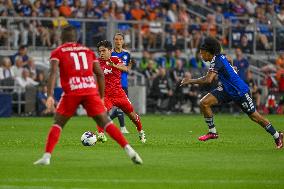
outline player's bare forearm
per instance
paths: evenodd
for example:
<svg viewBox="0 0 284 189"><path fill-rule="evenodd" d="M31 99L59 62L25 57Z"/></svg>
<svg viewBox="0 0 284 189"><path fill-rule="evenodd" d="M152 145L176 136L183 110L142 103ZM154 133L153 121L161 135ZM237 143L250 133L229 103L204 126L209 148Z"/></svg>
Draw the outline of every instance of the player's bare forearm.
<svg viewBox="0 0 284 189"><path fill-rule="evenodd" d="M53 93L55 86L56 82L56 78L58 63L59 62L55 60L51 60L50 65L51 67L50 68L48 81L47 90L47 95L48 97L51 96L53 97Z"/></svg>
<svg viewBox="0 0 284 189"><path fill-rule="evenodd" d="M129 68L126 66L122 64L117 65L113 64L112 67L114 67L122 71L127 72L129 71Z"/></svg>
<svg viewBox="0 0 284 189"><path fill-rule="evenodd" d="M216 74L215 72L211 72L209 71L206 76L201 77L196 79L192 79L184 78L181 82L181 87L182 85L191 84L196 84L200 85L205 84L210 84L213 80L215 78Z"/></svg>
<svg viewBox="0 0 284 189"><path fill-rule="evenodd" d="M93 70L96 76L97 80L98 87L99 89L99 93L101 98L105 98L104 97L105 84L104 75L100 67L98 62L94 62Z"/></svg>

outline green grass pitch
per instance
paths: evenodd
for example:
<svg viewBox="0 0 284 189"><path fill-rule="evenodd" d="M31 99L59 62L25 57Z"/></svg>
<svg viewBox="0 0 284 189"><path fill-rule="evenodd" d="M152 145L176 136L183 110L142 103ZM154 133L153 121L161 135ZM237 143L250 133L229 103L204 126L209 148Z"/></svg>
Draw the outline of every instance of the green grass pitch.
<svg viewBox="0 0 284 189"><path fill-rule="evenodd" d="M92 147L85 147L80 144L80 137L85 130L95 130L95 123L87 117L75 117L71 119L64 129L59 142L54 152L50 166L33 166L33 162L42 156L47 133L52 122L52 118L16 118L0 119L0 189L63 189L67 188L80 189L141 189L216 188L267 188L271 189L284 188L284 149L276 150L272 137L257 125L249 120L246 116L216 115L215 120L220 139L204 142L197 141L198 136L208 131L201 115L173 115L169 116L155 115L142 116L142 122L147 135L147 144L141 144L133 125L128 119L126 123L131 133L126 136L129 141L140 154L144 161L142 166L134 165L116 143L109 138L108 142L104 144L99 143ZM284 116L268 116L277 130L284 130Z"/></svg>

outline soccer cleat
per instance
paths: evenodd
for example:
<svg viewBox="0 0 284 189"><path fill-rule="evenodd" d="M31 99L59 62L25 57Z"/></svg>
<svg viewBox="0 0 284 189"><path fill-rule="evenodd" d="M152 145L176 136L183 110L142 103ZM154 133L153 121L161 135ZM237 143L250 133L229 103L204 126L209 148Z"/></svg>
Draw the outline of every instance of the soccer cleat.
<svg viewBox="0 0 284 189"><path fill-rule="evenodd" d="M142 143L146 143L146 136L144 131L142 129L139 133L139 138Z"/></svg>
<svg viewBox="0 0 284 189"><path fill-rule="evenodd" d="M41 158L33 163L35 165L49 165L50 164L50 160L51 156L49 153L45 153L42 158Z"/></svg>
<svg viewBox="0 0 284 189"><path fill-rule="evenodd" d="M133 163L138 164L143 164L143 161L137 152L128 144L124 147L124 149L125 151L129 157L133 162Z"/></svg>
<svg viewBox="0 0 284 189"><path fill-rule="evenodd" d="M125 126L124 127L120 127L120 129L121 133L126 134L130 133L129 132Z"/></svg>
<svg viewBox="0 0 284 189"><path fill-rule="evenodd" d="M140 154L136 153L135 154L132 158L131 156L131 161L132 159L133 163L141 165L142 163L143 165L143 161L142 158L138 155Z"/></svg>
<svg viewBox="0 0 284 189"><path fill-rule="evenodd" d="M207 134L199 137L198 139L201 141L206 141L210 139L217 139L218 138L218 134L217 133L213 133L209 132Z"/></svg>
<svg viewBox="0 0 284 189"><path fill-rule="evenodd" d="M283 146L283 132L280 132L279 130L279 138L275 139L276 147L277 149L281 149Z"/></svg>
<svg viewBox="0 0 284 189"><path fill-rule="evenodd" d="M107 138L105 134L103 133L97 133L97 141L100 142L105 143L107 140Z"/></svg>

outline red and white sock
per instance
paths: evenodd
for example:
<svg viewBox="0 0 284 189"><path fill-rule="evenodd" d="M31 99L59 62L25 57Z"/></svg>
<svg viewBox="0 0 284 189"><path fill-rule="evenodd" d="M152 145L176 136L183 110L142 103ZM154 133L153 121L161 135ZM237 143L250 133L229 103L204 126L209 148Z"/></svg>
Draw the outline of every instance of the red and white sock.
<svg viewBox="0 0 284 189"><path fill-rule="evenodd" d="M50 154L52 153L54 149L56 144L58 143L62 129L59 125L55 124L50 128L50 130L47 138L45 150L46 153L50 153Z"/></svg>
<svg viewBox="0 0 284 189"><path fill-rule="evenodd" d="M101 127L97 125L96 128L97 126L98 133L104 133L104 128Z"/></svg>
<svg viewBox="0 0 284 189"><path fill-rule="evenodd" d="M117 127L111 122L106 125L105 126L105 131L120 145L123 149L128 143L128 141L126 139Z"/></svg>
<svg viewBox="0 0 284 189"><path fill-rule="evenodd" d="M136 125L137 132L138 131L139 133L142 129L142 124L140 118L138 114L136 114L136 119L131 121Z"/></svg>

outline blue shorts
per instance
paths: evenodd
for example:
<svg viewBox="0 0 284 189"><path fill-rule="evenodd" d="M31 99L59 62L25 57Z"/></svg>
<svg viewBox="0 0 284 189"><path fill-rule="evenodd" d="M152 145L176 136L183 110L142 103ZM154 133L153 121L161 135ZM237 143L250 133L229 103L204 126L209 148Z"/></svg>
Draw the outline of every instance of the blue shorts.
<svg viewBox="0 0 284 189"><path fill-rule="evenodd" d="M232 101L236 103L242 110L244 112L248 115L250 115L256 111L255 106L253 102L252 98L249 92L242 96L243 97L235 98L231 97L227 92L226 93L220 85L219 87L210 92L213 96L217 98L219 104L221 104L228 103Z"/></svg>

